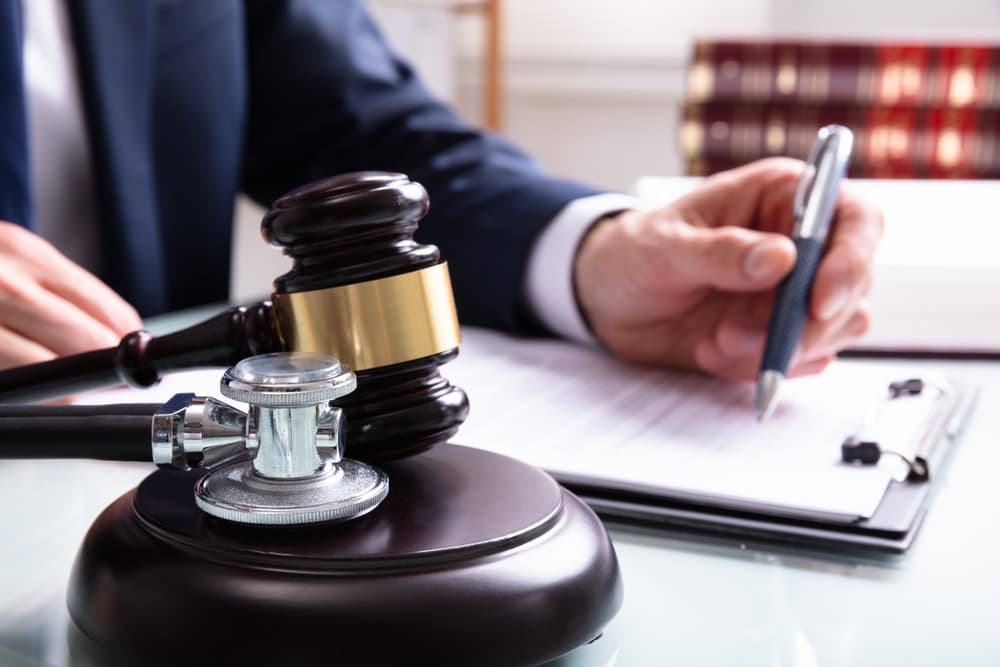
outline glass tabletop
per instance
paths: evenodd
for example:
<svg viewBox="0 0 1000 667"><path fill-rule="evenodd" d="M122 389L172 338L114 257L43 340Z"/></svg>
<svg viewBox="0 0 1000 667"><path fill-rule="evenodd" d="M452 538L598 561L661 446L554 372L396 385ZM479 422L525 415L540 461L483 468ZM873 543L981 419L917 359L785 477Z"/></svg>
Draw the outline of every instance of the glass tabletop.
<svg viewBox="0 0 1000 667"><path fill-rule="evenodd" d="M977 407L952 450L936 485L926 519L909 553L881 558L850 557L725 541L714 543L661 534L644 534L611 528L625 583L626 603L606 634L620 665L889 665L1000 665L1000 635L995 631L1000 614L1000 577L995 564L1000 550L1000 488L994 478L1000 470L998 395L1000 391L1000 364L993 362L919 362L982 388Z"/></svg>
<svg viewBox="0 0 1000 667"><path fill-rule="evenodd" d="M751 544L610 526L625 585L624 606L600 639L551 664L566 667L666 665L885 665L1000 664L1000 577L995 566L1000 548L1000 487L993 478L1000 473L1000 409L1000 362L914 362L982 387L978 404L938 480L927 518L911 550L903 556L872 560ZM66 585L75 553L91 521L106 506L152 470L150 465L81 461L0 461L0 536L0 665L85 665L74 652L65 600Z"/></svg>

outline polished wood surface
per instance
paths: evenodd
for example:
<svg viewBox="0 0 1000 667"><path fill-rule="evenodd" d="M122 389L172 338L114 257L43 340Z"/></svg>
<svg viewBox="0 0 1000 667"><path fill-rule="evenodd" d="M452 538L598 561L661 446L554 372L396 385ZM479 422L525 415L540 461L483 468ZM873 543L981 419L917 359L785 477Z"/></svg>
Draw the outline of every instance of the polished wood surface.
<svg viewBox="0 0 1000 667"><path fill-rule="evenodd" d="M418 222L430 207L425 189L400 173L360 172L332 177L299 187L278 199L261 223L266 240L283 248L294 261L292 271L275 279L276 295L330 288L417 271L442 263L438 248L413 241ZM195 326L158 338L141 331L128 334L118 346L0 372L0 402L33 403L121 382L138 387L152 386L166 372L206 366L230 366L247 356L285 349L282 333L269 301L250 306L235 308ZM456 349L448 349L419 359L358 371L358 390L336 404L344 406L348 423L347 454L353 458L378 461L416 453L450 438L467 415L468 401L462 389L450 385L437 368L454 357Z"/></svg>
<svg viewBox="0 0 1000 667"><path fill-rule="evenodd" d="M402 174L381 172L361 172L336 176L297 188L276 201L261 224L266 241L283 248L293 259L293 269L275 280L275 294L317 290L412 272L439 264L442 260L437 247L418 243L412 239L419 220L430 206L425 189ZM345 409L347 428L347 456L373 462L411 454L448 440L456 431L468 412L468 401L462 389L452 386L437 370L456 355L455 349L411 361L358 371L358 388L351 394L333 403Z"/></svg>
<svg viewBox="0 0 1000 667"><path fill-rule="evenodd" d="M277 199L263 219L261 229L265 240L281 249L294 260L292 270L274 280L275 292L284 293L322 289L394 275L434 265L442 261L436 246L416 243L413 239L419 221L429 210L429 200L425 189L402 174L386 172L357 172L332 177L304 185Z"/></svg>
<svg viewBox="0 0 1000 667"><path fill-rule="evenodd" d="M255 305L234 307L201 323L174 333L156 337L145 331L137 331L126 335L117 347L98 350L0 371L0 403L28 403L49 400L108 385L125 384L135 387L148 387L158 383L163 373L201 367L231 366L244 357L280 350L280 342L273 324L270 302L263 302Z"/></svg>
<svg viewBox="0 0 1000 667"><path fill-rule="evenodd" d="M368 515L342 524L280 528L227 523L204 514L195 505L193 486L206 469L157 471L103 512L88 532L72 570L66 602L80 638L76 649L98 651L101 664L184 664L493 665L517 667L554 659L597 637L622 604L622 586L615 553L600 521L583 503L538 469L497 454L444 444L467 416L467 396L437 372L458 353L455 348L412 360L358 371L358 390L337 401L346 415L346 456L385 462L390 486L388 498ZM429 204L423 188L399 174L363 173L337 177L305 186L278 200L264 222L265 235L294 258L293 270L275 281L276 294L327 288L420 270L440 263L438 249L412 241L413 230ZM165 369L220 363L281 347L282 334L267 302L250 309L235 309L195 327L159 339L136 333L92 365L139 385L152 383Z"/></svg>
<svg viewBox="0 0 1000 667"><path fill-rule="evenodd" d="M389 497L372 514L344 524L286 529L226 524L197 511L191 491L198 472L158 471L106 510L88 533L73 571L68 596L70 614L81 631L111 655L152 664L210 664L469 665L534 665L553 659L598 636L622 603L622 589L615 553L601 524L588 508L541 471L506 457L451 444L385 465L391 481Z"/></svg>

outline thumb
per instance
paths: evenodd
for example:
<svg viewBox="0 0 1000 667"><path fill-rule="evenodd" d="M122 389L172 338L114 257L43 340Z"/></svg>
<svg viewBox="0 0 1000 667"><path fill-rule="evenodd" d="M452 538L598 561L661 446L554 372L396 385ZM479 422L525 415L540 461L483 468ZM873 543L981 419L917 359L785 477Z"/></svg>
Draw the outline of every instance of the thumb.
<svg viewBox="0 0 1000 667"><path fill-rule="evenodd" d="M795 246L789 238L781 234L762 232L739 227L702 228L683 224L678 226L677 233L666 256L676 279L692 286L738 291L755 291L773 287L792 269L796 255Z"/></svg>

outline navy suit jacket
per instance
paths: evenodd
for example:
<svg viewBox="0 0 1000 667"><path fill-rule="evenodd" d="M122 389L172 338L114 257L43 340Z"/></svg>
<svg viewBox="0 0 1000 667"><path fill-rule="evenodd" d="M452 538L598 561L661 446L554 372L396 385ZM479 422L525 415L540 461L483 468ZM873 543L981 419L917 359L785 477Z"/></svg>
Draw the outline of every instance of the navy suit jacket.
<svg viewBox="0 0 1000 667"><path fill-rule="evenodd" d="M241 190L263 205L297 185L337 173L366 169L399 171L422 183L430 193L431 211L422 223L417 239L438 245L450 265L460 317L466 322L511 329L530 327L522 305L522 275L533 240L544 226L569 200L595 192L587 187L546 177L530 159L500 138L474 130L429 95L412 70L389 50L359 0L91 0L69 3L95 168L105 253L110 260L103 278L146 315L227 299L233 198Z"/></svg>

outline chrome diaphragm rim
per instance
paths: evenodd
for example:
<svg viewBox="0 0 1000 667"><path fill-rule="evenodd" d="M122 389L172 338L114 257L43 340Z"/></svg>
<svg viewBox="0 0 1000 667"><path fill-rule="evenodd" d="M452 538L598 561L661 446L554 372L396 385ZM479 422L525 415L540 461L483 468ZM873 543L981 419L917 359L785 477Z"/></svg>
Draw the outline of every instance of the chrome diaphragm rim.
<svg viewBox="0 0 1000 667"><path fill-rule="evenodd" d="M236 523L277 526L347 521L364 515L375 509L388 494L388 477L382 470L356 460L345 459L336 464L329 463L314 475L300 478L282 479L264 477L255 471L250 460L242 460L217 468L197 481L194 491L196 505L204 512L217 518Z"/></svg>

